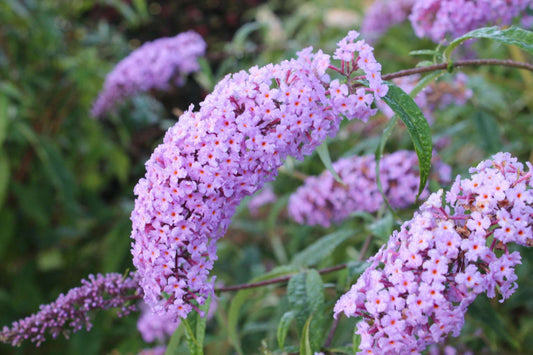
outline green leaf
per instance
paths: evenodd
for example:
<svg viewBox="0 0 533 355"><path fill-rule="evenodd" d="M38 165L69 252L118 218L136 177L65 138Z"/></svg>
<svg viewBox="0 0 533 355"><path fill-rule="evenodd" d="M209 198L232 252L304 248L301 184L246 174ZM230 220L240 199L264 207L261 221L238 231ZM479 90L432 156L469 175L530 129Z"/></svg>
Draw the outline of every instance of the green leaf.
<svg viewBox="0 0 533 355"><path fill-rule="evenodd" d="M270 271L257 277L253 278L250 282L258 282L268 280L274 278L286 276L288 275L297 273L300 269L296 266L292 265L281 265L276 267Z"/></svg>
<svg viewBox="0 0 533 355"><path fill-rule="evenodd" d="M75 186L73 177L58 149L52 142L44 137L38 135L25 123L21 121L17 121L13 126L32 146L35 150L43 166L45 174L52 184L60 193L67 205L72 208L74 207L74 190Z"/></svg>
<svg viewBox="0 0 533 355"><path fill-rule="evenodd" d="M184 327L181 323L174 332L170 339L168 344L164 355L181 355L179 347L181 340L182 336L183 338L185 326Z"/></svg>
<svg viewBox="0 0 533 355"><path fill-rule="evenodd" d="M188 345L189 353L190 351L191 355L195 354L197 349L199 348L199 344L195 336L195 333L192 326L189 323L188 319L183 319L180 323L184 325L186 331L185 333ZM190 314L191 316L195 313L191 312Z"/></svg>
<svg viewBox="0 0 533 355"><path fill-rule="evenodd" d="M7 154L2 150L0 145L0 208L1 208L7 195L10 177L10 170L8 158Z"/></svg>
<svg viewBox="0 0 533 355"><path fill-rule="evenodd" d="M295 275L289 280L287 292L289 301L291 308L295 313L298 327L301 329L311 313L317 309L315 309L318 300L316 295L312 294L308 295L307 291L308 287L307 288L308 275L317 273L316 270L303 272ZM314 282L315 278L309 280ZM316 285L310 288L317 288Z"/></svg>
<svg viewBox="0 0 533 355"><path fill-rule="evenodd" d="M212 69L209 62L206 58L201 57L197 59L200 66L200 70L195 74L195 78L198 83L207 91L212 91L216 83Z"/></svg>
<svg viewBox="0 0 533 355"><path fill-rule="evenodd" d="M15 232L16 228L17 220L15 212L15 209L9 208L7 207L3 209L0 208L0 225L2 226L2 230L0 234L0 259L5 260L4 256L9 250L11 253L11 249L9 248L10 244L15 236Z"/></svg>
<svg viewBox="0 0 533 355"><path fill-rule="evenodd" d="M427 182L431 166L432 151L433 147L430 127L422 112L412 98L401 89L392 83L388 82L389 89L387 94L383 99L405 124L418 157L420 168L420 184L417 197L421 194Z"/></svg>
<svg viewBox="0 0 533 355"><path fill-rule="evenodd" d="M120 183L125 184L127 183L130 170L130 159L127 154L122 151L117 149L112 149L109 153L108 157L111 164L111 168L115 176L116 176Z"/></svg>
<svg viewBox="0 0 533 355"><path fill-rule="evenodd" d="M187 339L189 351L191 355L203 355L205 333L207 318L206 314L209 307L210 299L208 299L199 309L203 312L203 316L198 312L194 311L190 313L187 318L182 320L180 323L184 325L186 332L185 334Z"/></svg>
<svg viewBox="0 0 533 355"><path fill-rule="evenodd" d="M199 307L200 311L202 312L202 316L199 312L194 312L195 316L194 319L195 323L195 332L197 341L201 348L201 351L197 353L199 355L203 355L203 350L205 338L205 333L207 321L207 315L211 301L211 297L209 297L204 304Z"/></svg>
<svg viewBox="0 0 533 355"><path fill-rule="evenodd" d="M439 72L434 72L427 75L421 79L411 91L409 94L412 98L415 98L418 94L419 93L432 82L439 78L441 76L445 74L445 72L441 71L437 71Z"/></svg>
<svg viewBox="0 0 533 355"><path fill-rule="evenodd" d="M469 39L476 38L485 38L511 45L515 45L524 50L532 54L533 54L533 32L525 30L515 26L510 26L512 27L503 30L496 26L491 27L486 27L477 29L467 33L451 42L445 50L443 56L449 60L452 53L458 45Z"/></svg>
<svg viewBox="0 0 533 355"><path fill-rule="evenodd" d="M327 142L325 142L319 146L316 150L318 154L324 165L327 169L330 172L337 182L344 185L343 181L334 169L332 165L332 163L330 155L328 149Z"/></svg>
<svg viewBox="0 0 533 355"><path fill-rule="evenodd" d="M315 314L315 319L311 325L309 330L311 334L311 346L313 350L318 350L321 345L322 338L327 331L323 329L325 317L324 316L324 286L319 273L315 270L310 270L296 275L292 277L288 284L287 291L290 306L295 313L296 321L299 329L304 328L306 321L311 315Z"/></svg>
<svg viewBox="0 0 533 355"><path fill-rule="evenodd" d="M382 218L367 226L371 233L378 238L383 241L387 241L392 233L393 229L394 221L392 214L388 213Z"/></svg>
<svg viewBox="0 0 533 355"><path fill-rule="evenodd" d="M292 260L292 264L296 265L309 266L317 264L332 253L337 247L356 233L356 230L350 229L342 229L321 238L295 255Z"/></svg>
<svg viewBox="0 0 533 355"><path fill-rule="evenodd" d="M484 111L477 111L474 116L474 118L477 128L477 132L479 136L482 141L483 147L487 153L492 154L499 152L502 148L502 143L498 124L494 117L490 114Z"/></svg>
<svg viewBox="0 0 533 355"><path fill-rule="evenodd" d="M519 341L514 337L518 335L507 327L500 313L495 312L489 301L486 297L478 297L469 307L468 314L482 325L482 327L492 331L494 335L491 340L497 342L498 338L507 342L516 350L519 349L520 345Z"/></svg>
<svg viewBox="0 0 533 355"><path fill-rule="evenodd" d="M294 311L288 311L283 314L278 325L277 332L277 338L279 347L282 351L284 349L284 345L285 341L290 325L295 317L295 315Z"/></svg>
<svg viewBox="0 0 533 355"><path fill-rule="evenodd" d="M47 272L55 270L61 269L65 263L64 256L61 251L55 248L51 248L42 250L37 253L35 260L37 265L37 269L42 272Z"/></svg>
<svg viewBox="0 0 533 355"><path fill-rule="evenodd" d="M231 301L228 313L228 327L227 331L230 342L236 350L238 354L244 354L241 347L238 329L239 314L244 304L253 292L255 290L249 289L245 289L237 292ZM298 272L299 268L293 265L283 265L275 268L269 272L264 274L249 281L250 283L257 282L288 275Z"/></svg>
<svg viewBox="0 0 533 355"><path fill-rule="evenodd" d="M378 189L382 196L383 200L390 211L394 211L387 198L383 190L380 177L380 161L383 155L384 149L386 142L392 133L394 127L397 123L399 118L397 115L394 115L387 124L380 138L379 144L376 149L375 156L376 165L375 169L376 177L376 182Z"/></svg>
<svg viewBox="0 0 533 355"><path fill-rule="evenodd" d="M244 50L246 46L245 47L245 43L248 37L254 32L262 28L264 25L260 23L256 22L248 22L239 28L235 34L233 38L231 43L232 47L238 50Z"/></svg>
<svg viewBox="0 0 533 355"><path fill-rule="evenodd" d="M147 0L133 0L133 4L135 8L135 9L141 18L146 19L150 18L149 17L148 7L146 1Z"/></svg>
<svg viewBox="0 0 533 355"><path fill-rule="evenodd" d="M424 61L420 61L422 62L417 63L415 67L418 68L430 66L436 64L432 61L426 60Z"/></svg>
<svg viewBox="0 0 533 355"><path fill-rule="evenodd" d="M281 239L277 234L276 230L278 227L277 223L279 215L284 211L289 199L289 195L285 195L277 199L277 200L271 207L268 215L266 221L266 228L273 252L279 264L284 264L288 263L288 259L286 250L283 243Z"/></svg>
<svg viewBox="0 0 533 355"><path fill-rule="evenodd" d="M8 120L9 122L8 115L8 105L9 103L7 97L3 95L0 95L0 150L7 134Z"/></svg>
<svg viewBox="0 0 533 355"><path fill-rule="evenodd" d="M122 262L126 259L126 255L129 254L129 246L123 241L127 240L131 230L131 224L130 220L126 218L122 218L115 222L114 226L107 234L104 238L105 242L105 248L108 252L103 255L103 263L102 272L114 272L119 269Z"/></svg>
<svg viewBox="0 0 533 355"><path fill-rule="evenodd" d="M313 353L310 342L309 335L310 326L313 315L311 315L307 320L304 325L302 332L302 335L300 345L300 354L303 355L313 355Z"/></svg>
<svg viewBox="0 0 533 355"><path fill-rule="evenodd" d="M409 55L428 55L432 56L438 54L438 51L432 49L430 50L417 50L411 51L410 50Z"/></svg>

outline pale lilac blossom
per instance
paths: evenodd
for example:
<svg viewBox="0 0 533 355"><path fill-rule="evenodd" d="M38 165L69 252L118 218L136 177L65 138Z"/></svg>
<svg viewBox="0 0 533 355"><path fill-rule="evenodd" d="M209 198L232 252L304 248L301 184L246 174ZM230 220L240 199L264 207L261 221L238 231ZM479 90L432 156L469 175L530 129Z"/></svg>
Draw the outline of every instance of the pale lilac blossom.
<svg viewBox="0 0 533 355"><path fill-rule="evenodd" d="M338 300L334 310L335 318L342 312L349 317L362 316L355 332L361 336L360 354L420 353L429 345L443 342L448 335L458 336L464 323L464 318L468 307L480 293L485 293L491 298L500 293L500 303L510 297L518 287L514 270L521 261L520 252L508 250L509 241L524 246L533 246L533 211L532 166L528 162L527 169L508 153L498 153L490 160L482 162L475 168L470 169L471 177L465 179L457 178L446 197L446 204L442 199L442 194L433 194L410 221L405 222L399 231L395 231L387 243L370 260L370 265L348 292ZM389 293L405 302L394 302L376 296ZM496 196L501 193L505 194L504 199Z"/></svg>

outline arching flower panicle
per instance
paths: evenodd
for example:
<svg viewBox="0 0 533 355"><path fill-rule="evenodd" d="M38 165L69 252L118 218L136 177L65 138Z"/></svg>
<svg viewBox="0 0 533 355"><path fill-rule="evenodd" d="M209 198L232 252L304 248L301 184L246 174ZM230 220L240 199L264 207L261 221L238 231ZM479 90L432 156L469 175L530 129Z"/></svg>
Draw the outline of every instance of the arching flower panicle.
<svg viewBox="0 0 533 355"><path fill-rule="evenodd" d="M214 285L206 280L216 258L216 240L223 236L238 205L244 197L252 194L277 175L277 170L289 154L299 159L312 152L327 136L336 134L342 118L367 120L375 111L371 106L374 97L383 97L387 89L375 91L382 87L380 68L373 56L371 47L358 38L358 32L352 31L340 44L342 50L352 56L350 70L362 70L368 78L373 78L368 89L360 88L356 89L330 80L326 70L332 67L329 55L307 48L299 52L297 58L240 72L226 76L202 102L197 113L190 107L166 133L163 143L156 148L146 165L147 173L135 188L136 202L131 218L133 223L132 246L133 261L138 270L146 301L156 313L181 318L204 302ZM337 100L349 103L355 103L358 96L366 93L370 95L364 101L353 104L339 105ZM332 88L342 86L340 93L332 94Z"/></svg>

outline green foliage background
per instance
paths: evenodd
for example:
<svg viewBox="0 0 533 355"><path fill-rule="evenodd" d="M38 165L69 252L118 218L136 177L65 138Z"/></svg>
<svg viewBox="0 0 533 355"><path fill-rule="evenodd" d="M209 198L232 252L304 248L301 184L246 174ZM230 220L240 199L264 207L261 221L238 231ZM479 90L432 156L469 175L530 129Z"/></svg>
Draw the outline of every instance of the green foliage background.
<svg viewBox="0 0 533 355"><path fill-rule="evenodd" d="M40 303L49 303L91 273L124 272L131 267L129 215L133 207L133 186L144 173L144 163L164 132L177 118L175 113L200 100L225 73L284 59L310 44L330 53L349 28L358 28L367 1L225 1L220 14L213 1L183 2L201 13L200 19L177 15L182 10L170 1L72 0L5 0L0 3L0 323L4 326L37 310ZM300 226L288 219L284 208L290 195L301 183L294 171L312 175L325 169L317 153L302 162L289 160L273 186L279 201L260 210L259 216L251 215L244 202L220 245L214 273L219 281L227 285L287 275L296 275L286 284L221 294L214 318L207 323L205 354L268 354L320 348L332 322L332 308L336 299L353 283L363 266L356 261L367 235L374 235L367 256L372 255L396 226L386 209L374 215L360 215L330 229ZM450 143L440 153L443 160L452 165L455 173L465 174L468 167L498 151L510 151L524 161L533 161L532 137L533 73L496 67L466 69L474 95L467 105L439 112L432 128L433 140L446 139ZM175 34L191 27L204 33L210 46L203 70L176 92L134 97L102 121L89 118L89 111L106 75L116 63L142 42ZM482 353L525 353L533 347L533 283L529 276L533 270L533 251L523 249L518 292L504 304L481 298L471 307L462 336L449 342ZM18 348L0 345L1 354L131 354L145 347L136 329L136 313L120 320L112 311L95 313L92 331L81 331L66 339L49 340L37 349L30 343ZM390 30L376 46L375 54L386 72L413 67L421 61L435 58L408 55L410 51L435 48L431 42L416 39L407 23ZM340 135L328 143L332 160L350 154L373 154L387 120L377 116L368 127L345 123ZM531 62L531 56L513 47L487 41L472 44L479 58L509 58ZM341 319L332 343L336 353L352 353L354 320ZM397 126L385 150L413 149L404 127ZM350 268L322 276L314 270L351 261ZM184 337L174 350L177 355L186 352ZM341 13L352 15L344 23L332 21ZM414 209L398 212L402 218L409 219Z"/></svg>

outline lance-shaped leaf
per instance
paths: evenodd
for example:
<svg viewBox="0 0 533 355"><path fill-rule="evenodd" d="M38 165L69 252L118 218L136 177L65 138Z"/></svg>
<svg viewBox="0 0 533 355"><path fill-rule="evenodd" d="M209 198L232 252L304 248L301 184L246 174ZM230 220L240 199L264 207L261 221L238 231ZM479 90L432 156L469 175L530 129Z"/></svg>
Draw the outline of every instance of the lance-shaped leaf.
<svg viewBox="0 0 533 355"><path fill-rule="evenodd" d="M278 325L277 332L277 336L278 344L281 350L283 350L285 341L290 325L295 317L295 312L293 311L288 311L283 314Z"/></svg>
<svg viewBox="0 0 533 355"><path fill-rule="evenodd" d="M352 236L356 234L357 231L353 229L342 229L325 236L321 238L298 253L293 257L292 264L306 266L311 266L317 264L332 253L337 247Z"/></svg>
<svg viewBox="0 0 533 355"><path fill-rule="evenodd" d="M533 32L514 26L503 30L496 26L491 27L486 27L477 29L469 32L451 42L445 50L443 56L449 60L451 55L455 48L468 39L477 38L485 38L511 45L515 45L528 52L533 54Z"/></svg>
<svg viewBox="0 0 533 355"><path fill-rule="evenodd" d="M329 152L327 144L327 142L325 142L319 146L316 150L319 156L327 170L331 173L335 180L341 184L344 184L342 180L335 170L334 170Z"/></svg>
<svg viewBox="0 0 533 355"><path fill-rule="evenodd" d="M383 99L396 114L405 124L418 157L420 169L420 184L418 194L419 196L423 190L428 180L431 165L432 151L433 147L430 127L426 119L418 106L410 96L397 86L388 82L389 89L387 94Z"/></svg>
<svg viewBox="0 0 533 355"><path fill-rule="evenodd" d="M295 314L296 321L299 329L302 329L301 339L304 339L306 330L310 335L310 345L314 352L320 348L324 334L328 332L324 327L325 323L324 312L324 286L319 273L315 270L309 270L293 276L289 282L287 291L290 305ZM305 329L307 323L312 315L314 320L308 325L309 329Z"/></svg>

